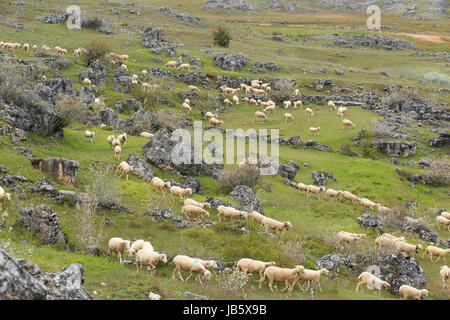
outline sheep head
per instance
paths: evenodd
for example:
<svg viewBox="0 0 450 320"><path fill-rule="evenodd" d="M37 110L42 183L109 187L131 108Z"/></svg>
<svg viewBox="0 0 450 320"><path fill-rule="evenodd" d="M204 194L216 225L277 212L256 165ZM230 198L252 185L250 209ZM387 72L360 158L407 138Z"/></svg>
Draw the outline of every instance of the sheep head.
<svg viewBox="0 0 450 320"><path fill-rule="evenodd" d="M10 202L11 200L11 194L9 193L5 193L6 197Z"/></svg>
<svg viewBox="0 0 450 320"><path fill-rule="evenodd" d="M202 273L208 281L209 279L210 281L211 276L211 272L206 269L203 269Z"/></svg>
<svg viewBox="0 0 450 320"><path fill-rule="evenodd" d="M171 183L169 181L164 183L167 188L170 188L171 187Z"/></svg>
<svg viewBox="0 0 450 320"><path fill-rule="evenodd" d="M192 195L192 189L191 188L187 188L186 191L188 195Z"/></svg>
<svg viewBox="0 0 450 320"><path fill-rule="evenodd" d="M421 295L423 295L428 296L429 292L427 289L422 289L421 291L420 289Z"/></svg>
<svg viewBox="0 0 450 320"><path fill-rule="evenodd" d="M391 286L388 282L384 281L381 281L381 285L385 287L387 289L391 287Z"/></svg>
<svg viewBox="0 0 450 320"><path fill-rule="evenodd" d="M323 273L326 277L327 276L329 272L330 271L325 268L321 268L323 269L319 269L321 270L319 271L322 276Z"/></svg>
<svg viewBox="0 0 450 320"><path fill-rule="evenodd" d="M293 227L291 222L288 221L284 223L284 227L287 231L288 229Z"/></svg>
<svg viewBox="0 0 450 320"><path fill-rule="evenodd" d="M211 210L211 204L207 202L205 202L204 204L203 202L203 207L206 208L210 208Z"/></svg>
<svg viewBox="0 0 450 320"><path fill-rule="evenodd" d="M129 240L124 240L124 242L126 246L127 250L131 249L130 248L131 241Z"/></svg>
<svg viewBox="0 0 450 320"><path fill-rule="evenodd" d="M327 189L323 186L321 186L320 189L322 192L326 190Z"/></svg>
<svg viewBox="0 0 450 320"><path fill-rule="evenodd" d="M162 254L160 259L165 263L167 263L168 259L167 255L166 254Z"/></svg>

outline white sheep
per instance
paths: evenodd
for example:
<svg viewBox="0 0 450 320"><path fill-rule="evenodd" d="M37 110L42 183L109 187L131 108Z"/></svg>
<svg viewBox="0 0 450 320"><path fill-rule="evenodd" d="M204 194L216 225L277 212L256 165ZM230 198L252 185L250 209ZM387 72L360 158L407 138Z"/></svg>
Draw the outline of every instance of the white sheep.
<svg viewBox="0 0 450 320"><path fill-rule="evenodd" d="M310 115L311 118L314 114L312 109L308 107L305 109L305 112L309 115Z"/></svg>
<svg viewBox="0 0 450 320"><path fill-rule="evenodd" d="M304 269L302 273L299 273L298 277L294 280L292 286L291 285L292 290L297 282L299 286L303 291L307 291L310 287L311 282L316 282L320 292L321 292L320 279L320 277L322 274L326 276L329 272L327 269L323 268L319 269L321 270L316 270ZM303 289L302 287L299 280L303 280L308 282L307 288Z"/></svg>
<svg viewBox="0 0 450 320"><path fill-rule="evenodd" d="M347 110L347 108L345 107L339 107L338 110L337 115L342 117L343 116L344 116Z"/></svg>
<svg viewBox="0 0 450 320"><path fill-rule="evenodd" d="M126 65L124 64L123 63L120 67L124 72L128 72L128 69Z"/></svg>
<svg viewBox="0 0 450 320"><path fill-rule="evenodd" d="M256 120L261 119L267 120L268 119L266 115L264 113L260 111L256 111L255 114Z"/></svg>
<svg viewBox="0 0 450 320"><path fill-rule="evenodd" d="M122 177L123 174L126 174L126 179L128 182L128 174L133 170L133 166L130 166L127 162L123 161L122 161L117 168L116 171L117 173L120 169L122 173L121 174L119 177L119 178Z"/></svg>
<svg viewBox="0 0 450 320"><path fill-rule="evenodd" d="M93 139L95 132L92 132L88 130L86 130L84 134L85 141L86 143L86 139L89 139L92 144L93 140Z"/></svg>
<svg viewBox="0 0 450 320"><path fill-rule="evenodd" d="M111 135L107 137L107 141L110 145L112 149L113 146L112 143L115 139L115 136L113 135ZM120 145L120 140L119 143Z"/></svg>
<svg viewBox="0 0 450 320"><path fill-rule="evenodd" d="M228 98L227 98L223 100L223 103L228 106L233 104L232 103Z"/></svg>
<svg viewBox="0 0 450 320"><path fill-rule="evenodd" d="M152 250L140 249L136 254L136 262L137 272L143 266L141 265L145 265L152 268L152 275L154 275L156 271L156 264L160 261L164 262L162 263L167 263L167 255L163 253L159 253Z"/></svg>
<svg viewBox="0 0 450 320"><path fill-rule="evenodd" d="M341 198L345 199L352 202L352 205L354 205L356 201L358 201L361 199L359 198L350 192L348 191L344 191Z"/></svg>
<svg viewBox="0 0 450 320"><path fill-rule="evenodd" d="M401 238L392 235L388 233L384 233L384 234L380 236L375 239L375 242L377 249L381 249L382 247L391 248L395 248L396 243L399 242L404 242L405 238L403 237L399 237Z"/></svg>
<svg viewBox="0 0 450 320"><path fill-rule="evenodd" d="M114 151L114 153L118 161L119 160L120 162L120 155L122 150L120 146L118 145L119 146L115 146Z"/></svg>
<svg viewBox="0 0 450 320"><path fill-rule="evenodd" d="M91 84L91 80L87 78L84 78L83 83L83 85L88 86L92 85Z"/></svg>
<svg viewBox="0 0 450 320"><path fill-rule="evenodd" d="M340 231L337 235L337 242L340 246L341 242L343 242L351 244L352 243L368 237L364 234L357 234L344 231Z"/></svg>
<svg viewBox="0 0 450 320"><path fill-rule="evenodd" d="M285 282L285 288L279 291L283 292L287 289L292 292L292 286L290 289L290 283L297 278L300 273L304 272L304 267L299 265L298 265L291 269L289 268L284 268L273 266L271 266L265 269L263 276L259 281L258 279L259 285L258 289L260 289L263 282L268 278L269 282L268 286L273 293L272 282Z"/></svg>
<svg viewBox="0 0 450 320"><path fill-rule="evenodd" d="M267 217L262 214L258 212L254 211L253 211L248 215L250 216L254 219L253 220L259 223L261 223L261 221L265 218Z"/></svg>
<svg viewBox="0 0 450 320"><path fill-rule="evenodd" d="M409 255L414 257L416 255L414 254L419 252L419 249L423 249L423 248L420 244L414 245L412 245L402 241L399 241L395 243L394 248L396 253L403 252Z"/></svg>
<svg viewBox="0 0 450 320"><path fill-rule="evenodd" d="M450 219L450 213L446 211L442 211L440 215L448 219Z"/></svg>
<svg viewBox="0 0 450 320"><path fill-rule="evenodd" d="M210 280L211 272L206 269L200 262L198 259L192 258L185 255L178 255L174 257L172 263L176 266L172 273L172 279L175 279L175 272L178 272L179 278L183 281L187 281L192 276L193 272L197 273L196 280L203 284L200 278L200 274L204 275L206 279ZM181 270L186 270L190 272L188 277L185 279L182 278Z"/></svg>
<svg viewBox="0 0 450 320"><path fill-rule="evenodd" d="M309 131L311 135L314 133L317 135L319 135L320 127L311 127L310 126Z"/></svg>
<svg viewBox="0 0 450 320"><path fill-rule="evenodd" d="M157 177L153 177L150 183L154 186L155 190L160 190L164 197L166 197L164 192L166 188L170 188L171 186L170 182L165 182L161 179Z"/></svg>
<svg viewBox="0 0 450 320"><path fill-rule="evenodd" d="M297 187L299 191L306 194L306 193L308 189L308 185L302 183L298 183Z"/></svg>
<svg viewBox="0 0 450 320"><path fill-rule="evenodd" d="M336 190L329 188L328 188L325 193L328 197L333 198L335 198L335 200L340 202L343 192L342 190Z"/></svg>
<svg viewBox="0 0 450 320"><path fill-rule="evenodd" d="M131 245L129 251L128 249L129 254L135 254L140 250L144 249L147 250L154 251L154 249L150 242L139 239L140 240L135 240Z"/></svg>
<svg viewBox="0 0 450 320"><path fill-rule="evenodd" d="M199 223L201 221L201 217L204 216L209 217L209 212L205 210L198 206L189 204L188 205L184 205L181 209L181 214L185 213L184 214L190 219L192 215Z"/></svg>
<svg viewBox="0 0 450 320"><path fill-rule="evenodd" d="M301 100L298 100L294 102L294 109L298 109L299 106L300 108L300 110L303 106L303 104Z"/></svg>
<svg viewBox="0 0 450 320"><path fill-rule="evenodd" d="M235 105L239 105L239 97L235 95L233 95L232 99Z"/></svg>
<svg viewBox="0 0 450 320"><path fill-rule="evenodd" d="M292 114L288 113L286 113L285 112L284 117L286 123L289 121L293 121L294 118Z"/></svg>
<svg viewBox="0 0 450 320"><path fill-rule="evenodd" d="M194 205L199 207L203 209L207 208L211 208L211 204L207 202L202 203L192 199L185 199L184 201L184 205Z"/></svg>
<svg viewBox="0 0 450 320"><path fill-rule="evenodd" d="M450 277L450 268L446 265L442 266L441 265L440 271L440 275L442 279L443 283L443 287L444 289L448 288L448 281Z"/></svg>
<svg viewBox="0 0 450 320"><path fill-rule="evenodd" d="M336 107L333 101L328 101L328 105L329 109L333 109L336 110Z"/></svg>
<svg viewBox="0 0 450 320"><path fill-rule="evenodd" d="M433 246L428 246L425 250L422 256L422 260L424 258L427 253L428 255L429 253L431 262L434 263L440 260L441 256L443 258L444 262L445 263L446 263L446 259L445 258L446 254L450 252L450 249L444 249ZM433 261L433 256L437 256L439 258L435 261Z"/></svg>
<svg viewBox="0 0 450 320"><path fill-rule="evenodd" d="M325 191L325 187L323 186L319 187L312 185L308 185L307 190L307 194L306 192L307 197L309 197L311 193L317 195L318 200L322 191Z"/></svg>
<svg viewBox="0 0 450 320"><path fill-rule="evenodd" d="M178 69L185 70L189 70L190 68L190 64L186 63L182 63L184 64L180 64L177 68Z"/></svg>
<svg viewBox="0 0 450 320"><path fill-rule="evenodd" d="M11 195L10 193L6 193L4 189L1 186L0 189L0 211L2 211L4 202L7 200L11 201Z"/></svg>
<svg viewBox="0 0 450 320"><path fill-rule="evenodd" d="M108 244L110 256L112 257L112 253L114 252L118 255L120 263L122 263L122 254L126 251L130 249L130 240L125 240L121 238L117 237L114 237L110 239Z"/></svg>
<svg viewBox="0 0 450 320"><path fill-rule="evenodd" d="M116 146L120 146L120 144L121 144L119 139L117 138L116 138L111 141L111 145L114 149Z"/></svg>
<svg viewBox="0 0 450 320"><path fill-rule="evenodd" d="M176 67L177 63L177 62L172 60L172 61L167 62L165 65L165 67Z"/></svg>
<svg viewBox="0 0 450 320"><path fill-rule="evenodd" d="M380 279L374 275L368 272L362 272L358 277L359 280L361 280L357 285L355 292L357 292L362 285L367 284L378 290L374 293L380 295L382 287L389 288L390 288L390 284L387 282Z"/></svg>
<svg viewBox="0 0 450 320"><path fill-rule="evenodd" d="M274 112L275 110L275 106L268 106L262 111L267 112Z"/></svg>
<svg viewBox="0 0 450 320"><path fill-rule="evenodd" d="M275 266L277 264L274 262L265 262L257 260L255 260L247 258L241 258L237 263L236 268L236 272L241 271L243 272L243 278L246 279L248 273L251 274L259 274L260 278L257 282L263 278L263 274L266 268L271 266Z"/></svg>
<svg viewBox="0 0 450 320"><path fill-rule="evenodd" d="M217 118L217 115L212 113L208 111L208 113L207 111L204 115L204 118L209 120L210 119L214 117L215 118Z"/></svg>
<svg viewBox="0 0 450 320"><path fill-rule="evenodd" d="M441 215L439 216L437 216L436 219L439 231L440 230L440 226L441 224L445 227L446 225L449 232L450 230L450 220Z"/></svg>
<svg viewBox="0 0 450 320"><path fill-rule="evenodd" d="M360 205L361 204L365 207L371 209L369 210L374 211L375 207L376 207L377 203L375 203L372 201L366 198L362 198L358 201L360 201Z"/></svg>
<svg viewBox="0 0 450 320"><path fill-rule="evenodd" d="M184 104L183 102L182 107L187 113L187 114L191 114L189 113L193 110L192 109L189 104L185 103Z"/></svg>
<svg viewBox="0 0 450 320"><path fill-rule="evenodd" d="M399 290L400 298L405 298L409 300L421 300L422 296L428 296L429 293L427 289L422 289L420 290L415 288L408 285L403 285L399 287Z"/></svg>
<svg viewBox="0 0 450 320"><path fill-rule="evenodd" d="M343 119L342 123L343 127L343 129L345 129L349 127L351 129L355 128L356 126L352 123L353 122L347 119Z"/></svg>
<svg viewBox="0 0 450 320"><path fill-rule="evenodd" d="M191 85L188 86L189 91L201 92L200 91L200 89L198 87Z"/></svg>
<svg viewBox="0 0 450 320"><path fill-rule="evenodd" d="M292 102L288 100L289 101L283 101L284 108L286 109L291 107L292 106Z"/></svg>
<svg viewBox="0 0 450 320"><path fill-rule="evenodd" d="M118 136L118 140L119 140L121 145L125 145L127 140L127 135L128 134L124 133Z"/></svg>
<svg viewBox="0 0 450 320"><path fill-rule="evenodd" d="M145 79L146 78L148 77L148 71L144 69L144 70L141 71L141 73Z"/></svg>
<svg viewBox="0 0 450 320"><path fill-rule="evenodd" d="M378 213L383 216L387 216L395 213L395 210L391 208L383 206L382 205L378 203L376 206L378 210Z"/></svg>
<svg viewBox="0 0 450 320"><path fill-rule="evenodd" d="M141 132L140 135L141 137L150 139L153 138L154 134L146 132Z"/></svg>
<svg viewBox="0 0 450 320"><path fill-rule="evenodd" d="M223 125L223 121L219 120L214 117L211 117L209 120L209 124L212 125L214 125L217 129L222 123Z"/></svg>
<svg viewBox="0 0 450 320"><path fill-rule="evenodd" d="M291 223L292 222L286 221L288 222L280 222L276 220L271 218L266 217L261 220L261 224L265 227L265 231L268 232L269 229L274 230L281 233L284 229L288 230L293 227Z"/></svg>
<svg viewBox="0 0 450 320"><path fill-rule="evenodd" d="M225 218L230 218L230 222L232 223L234 218L247 217L247 213L243 211L238 210L232 207L228 207L221 205L217 207L218 215L218 220L220 223L222 215Z"/></svg>

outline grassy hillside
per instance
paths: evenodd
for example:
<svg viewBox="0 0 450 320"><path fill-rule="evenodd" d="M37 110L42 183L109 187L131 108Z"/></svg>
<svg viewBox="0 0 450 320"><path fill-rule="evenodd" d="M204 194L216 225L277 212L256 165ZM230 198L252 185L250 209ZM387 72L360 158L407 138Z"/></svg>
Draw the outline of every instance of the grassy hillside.
<svg viewBox="0 0 450 320"><path fill-rule="evenodd" d="M88 67L82 60L71 55L74 49L85 46L92 40L104 40L116 53L129 55L128 68L132 74L153 66L179 73L163 66L184 53L201 59L201 71L213 75L225 75L235 78L287 78L297 80L300 93L334 95L328 88L319 93L308 87L317 79L332 78L339 87L352 87L359 93L398 84L417 87L419 95L436 103L450 103L449 91L437 95L435 91L450 84L429 81L425 75L435 72L449 80L449 64L444 58L429 56L418 57L413 50L390 51L374 48L359 48L327 47L327 41L301 41L304 37L329 33L362 34L356 27L364 27L366 16L359 13L343 13L326 11L291 13L264 10L257 13L222 14L200 9L204 1L153 1L135 0L144 8L114 6L105 1L82 0L78 3L84 16L101 18L114 31L115 35L107 35L88 29L70 30L63 24L54 25L41 23L38 19L50 14L49 7L62 14L72 2L49 0L44 4L25 0L25 6L12 6L7 2L0 6L0 40L68 48L69 53L66 58L75 60L76 64L59 70L60 76L73 78L76 89L83 86L77 75ZM150 240L155 249L175 254L214 258L228 262L236 261L243 257L275 262L284 267L300 264L312 269L317 258L329 253L365 250L374 254L375 231L362 229L355 221L363 212L362 206L325 199L309 198L283 183L280 176L263 176L264 187L256 188L256 195L262 201L266 215L280 221L291 221L293 229L274 238L258 233L264 229L249 220L233 225L223 221L210 228L195 227L180 229L170 222L153 221L144 215L158 204L171 208L174 214L180 215L181 202L163 198L137 176L130 175L128 182L123 178L117 181L122 203L137 213L109 212L96 218L100 224L106 217L115 223L103 227L102 248L106 250L108 239L114 236ZM297 134L304 140L312 139L332 147L336 152L329 152L280 146L280 163L294 161L301 166L294 181L312 185L311 170L332 172L338 181L328 181L326 187L345 190L391 207L399 207L410 200L417 200L417 216L422 216L440 240L449 238L449 230L438 230L434 219L438 208L448 208L448 185L437 187L418 185L413 188L396 173L397 167L421 174L423 169L393 164L388 156L377 154L375 158L365 157L362 147L352 147L360 156L350 157L337 152L343 143L351 144L361 128L370 129L372 122L382 116L356 106L350 106L346 117L356 123L356 130L343 130L340 117L323 105L309 103L315 114L311 119L301 110L290 110L296 119L286 124L283 119L284 109L277 109L264 124L254 121L254 107L242 103L219 115L226 128L280 129L282 139ZM323 291L271 293L265 284L262 290L256 290L254 275L243 288L226 273L213 272L213 278L203 286L193 281L187 283L171 279L172 265L158 265L155 277L144 269L137 273L134 265L121 265L105 256L84 255L76 248L69 252L58 246L44 246L30 233L18 228L8 229L17 218L19 209L25 206L47 204L58 214L65 233L71 242L75 239L77 228L76 209L68 203L58 204L43 196L32 194L25 200L20 200L13 195L13 200L5 203L6 227L0 229L0 246L8 248L15 256L32 260L44 271L57 271L71 263L82 263L85 269L85 286L95 299L146 299L150 291L158 293L165 299L185 299L184 290L220 299L399 299L383 290L380 298L367 289L359 293L354 292L358 275L340 273L322 281ZM51 179L58 188L84 192L93 179L89 166L95 162L101 167L119 164L106 141L107 136L120 134L108 128L93 128L73 123L64 128L64 138L41 137L31 132L29 139L19 145L29 148L40 158L52 156L80 161L76 186L66 187ZM397 27L392 33L384 31L380 34L411 40L418 49L450 52L449 42L437 43L415 39L398 33L426 33L448 37L450 21L442 17L434 21L407 20L395 14L383 16L384 24ZM267 74L253 74L246 69L234 72L226 71L214 66L211 54L206 51L238 53L249 57L251 61L272 61L280 66L281 71ZM10 137L0 136L0 163L9 168L11 174L21 174L34 183L44 175L31 167L29 160L15 150ZM150 111L167 109L180 116L184 115L180 106L187 92L187 84L168 78L154 78L149 82L161 85L160 97L169 100L169 105L155 104ZM142 31L149 26L160 26L178 47L176 57L154 54L142 46ZM418 160L424 157L438 159L448 153L449 149L432 149L428 144L429 138L438 136L428 130L433 127L414 125L404 131L417 142L417 154L399 161ZM442 288L438 270L443 262L433 263L420 257L419 262L425 272L430 299L450 299L449 291ZM192 99L190 120L201 120L201 111L223 103L215 99L222 92L212 87L203 88L198 98ZM108 107L113 107L116 102L142 96L139 88L135 88L127 95L112 90L113 71L109 69L107 87L97 87L96 96L104 98ZM368 238L359 246L349 249L335 248L333 234L341 230L367 234ZM192 27L176 19L156 14L155 9L164 5L191 14L202 19L206 26ZM191 196L198 201L213 197L236 203L220 188L218 181L210 177L199 176L206 194ZM233 39L229 48L213 47L211 32L222 23L232 31ZM138 136L130 136L120 159L126 159L131 152L141 157L142 147L149 141ZM414 234L396 230L396 235L405 237L409 243L427 245ZM180 176L155 168L156 176L180 181ZM83 129L95 130L95 143L84 142ZM15 51L17 59L36 59L31 52ZM22 22L26 29L18 32L5 22ZM311 137L308 130L310 126L321 127L320 135ZM273 35L281 35L287 40L280 42L268 39ZM251 233L243 235L238 225L244 225ZM112 16L110 8L117 8L121 14ZM345 71L343 78L334 73L335 69ZM217 213L211 210L211 221L217 221ZM129 13L128 8L140 11L140 16ZM162 57L162 63L154 62L153 57ZM320 73L320 68L328 68L329 74ZM54 69L45 76L54 78ZM129 118L132 113L126 112L121 118Z"/></svg>

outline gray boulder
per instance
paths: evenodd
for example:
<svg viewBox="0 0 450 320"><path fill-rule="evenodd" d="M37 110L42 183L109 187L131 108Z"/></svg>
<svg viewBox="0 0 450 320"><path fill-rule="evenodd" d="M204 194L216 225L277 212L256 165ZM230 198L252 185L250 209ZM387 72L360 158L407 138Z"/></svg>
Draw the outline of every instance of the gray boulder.
<svg viewBox="0 0 450 320"><path fill-rule="evenodd" d="M127 159L125 160L129 165L133 167L132 173L136 175L143 180L147 182L150 182L155 175L154 172L153 168L142 159L137 157L134 153L131 153Z"/></svg>
<svg viewBox="0 0 450 320"><path fill-rule="evenodd" d="M220 52L215 55L213 59L214 65L219 67L225 70L231 71L235 71L237 69L241 70L242 69L246 66L247 62L249 59L243 55L222 53Z"/></svg>
<svg viewBox="0 0 450 320"><path fill-rule="evenodd" d="M371 228L375 230L375 231L382 230L383 228L382 222L381 219L375 216L373 216L367 213L364 213L363 215L357 218L357 223L363 227L367 228Z"/></svg>

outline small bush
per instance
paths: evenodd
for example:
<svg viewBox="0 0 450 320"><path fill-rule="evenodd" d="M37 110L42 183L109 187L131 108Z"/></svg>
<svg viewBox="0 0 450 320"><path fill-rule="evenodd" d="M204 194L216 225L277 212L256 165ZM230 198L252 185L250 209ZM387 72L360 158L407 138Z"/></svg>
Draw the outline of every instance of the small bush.
<svg viewBox="0 0 450 320"><path fill-rule="evenodd" d="M97 17L92 17L94 18L83 19L82 23L82 27L85 28L92 29L96 29L100 28L103 24L102 20Z"/></svg>
<svg viewBox="0 0 450 320"><path fill-rule="evenodd" d="M429 168L425 170L424 179L427 184L436 186L447 185L450 183L450 160L448 156L444 156L444 158L437 160L433 161Z"/></svg>
<svg viewBox="0 0 450 320"><path fill-rule="evenodd" d="M64 121L64 126L68 125L75 122L85 124L89 122L93 115L86 105L81 101L79 97L75 96L63 95L57 95L55 103L55 109L56 111Z"/></svg>
<svg viewBox="0 0 450 320"><path fill-rule="evenodd" d="M418 95L417 90L418 89L406 87L396 87L391 91L389 95L386 99L385 101L388 106L394 106L403 104L405 102L410 101L416 99Z"/></svg>
<svg viewBox="0 0 450 320"><path fill-rule="evenodd" d="M218 45L222 47L229 47L230 41L232 40L232 36L230 31L222 25L220 26L219 26L217 30L213 31L212 36L213 34L214 44Z"/></svg>
<svg viewBox="0 0 450 320"><path fill-rule="evenodd" d="M259 169L254 165L245 165L241 167L237 166L230 170L224 171L220 177L218 181L221 188L224 192L229 193L238 185L244 185L252 188L259 184L262 180Z"/></svg>
<svg viewBox="0 0 450 320"><path fill-rule="evenodd" d="M276 89L271 91L271 99L275 101L282 101L289 100L292 94L293 88L293 83L287 79L279 79L274 82L273 87L272 89Z"/></svg>
<svg viewBox="0 0 450 320"><path fill-rule="evenodd" d="M85 202L84 202L82 206L76 211L75 215L76 227L74 235L74 242L76 247L85 253L89 253L91 249L101 248L103 245L103 241L104 237L103 230L104 224L102 220L96 215L95 210L95 205L94 201L90 200Z"/></svg>
<svg viewBox="0 0 450 320"><path fill-rule="evenodd" d="M154 116L153 123L153 127L156 131L162 128L175 128L182 120L180 116L168 110L159 110L152 115Z"/></svg>
<svg viewBox="0 0 450 320"><path fill-rule="evenodd" d="M364 142L362 151L364 156L373 159L377 159L378 154L378 150L376 146L372 147L370 142L369 141L365 141L367 142Z"/></svg>
<svg viewBox="0 0 450 320"><path fill-rule="evenodd" d="M107 64L105 56L112 51L110 46L105 42L104 41L94 40L89 43L86 47L86 51L82 56L82 61L88 65L97 60L104 61L102 62L106 65Z"/></svg>
<svg viewBox="0 0 450 320"><path fill-rule="evenodd" d="M397 128L391 125L388 121L378 120L373 120L372 123L371 129L373 134L373 136L383 138L389 138L393 137Z"/></svg>
<svg viewBox="0 0 450 320"><path fill-rule="evenodd" d="M349 156L353 154L352 145L349 143L343 143L340 147L339 151L341 151L339 152L346 155L350 155Z"/></svg>
<svg viewBox="0 0 450 320"><path fill-rule="evenodd" d="M118 188L118 184L119 180L115 172L114 168L109 165L103 167L99 165L94 164L89 167L89 176L94 178L91 182L86 188L86 192L89 197L93 211L96 211L99 205L102 205L107 207L112 204L120 203L121 199L121 195Z"/></svg>

